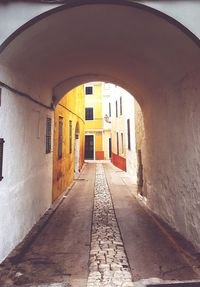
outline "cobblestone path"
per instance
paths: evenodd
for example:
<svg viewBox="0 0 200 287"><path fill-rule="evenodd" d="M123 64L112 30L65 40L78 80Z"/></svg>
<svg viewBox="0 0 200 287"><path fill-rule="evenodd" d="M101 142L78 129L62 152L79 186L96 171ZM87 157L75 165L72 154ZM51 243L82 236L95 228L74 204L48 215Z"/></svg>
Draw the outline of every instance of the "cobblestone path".
<svg viewBox="0 0 200 287"><path fill-rule="evenodd" d="M96 171L96 176L95 191L94 204L91 247L90 254L89 274L87 287L116 287L114 286L129 287L134 286L133 284L129 266L121 237L116 218L110 194L102 164L97 164Z"/></svg>

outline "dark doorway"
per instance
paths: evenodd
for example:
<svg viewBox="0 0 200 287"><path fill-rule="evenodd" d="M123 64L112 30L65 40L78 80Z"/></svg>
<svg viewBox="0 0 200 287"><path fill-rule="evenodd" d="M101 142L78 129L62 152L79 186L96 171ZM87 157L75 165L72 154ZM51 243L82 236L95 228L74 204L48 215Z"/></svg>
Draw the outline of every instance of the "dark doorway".
<svg viewBox="0 0 200 287"><path fill-rule="evenodd" d="M112 145L111 138L109 138L109 158L111 158L112 152Z"/></svg>
<svg viewBox="0 0 200 287"><path fill-rule="evenodd" d="M141 150L138 150L137 153L138 166L137 175L137 182L138 186L142 187L143 185L143 168L142 159L142 155Z"/></svg>
<svg viewBox="0 0 200 287"><path fill-rule="evenodd" d="M93 160L94 158L94 135L85 135L85 159Z"/></svg>
<svg viewBox="0 0 200 287"><path fill-rule="evenodd" d="M143 192L143 171L142 156L141 150L138 150L137 153L137 160L138 164L137 173L137 179L138 191L142 196L144 195Z"/></svg>

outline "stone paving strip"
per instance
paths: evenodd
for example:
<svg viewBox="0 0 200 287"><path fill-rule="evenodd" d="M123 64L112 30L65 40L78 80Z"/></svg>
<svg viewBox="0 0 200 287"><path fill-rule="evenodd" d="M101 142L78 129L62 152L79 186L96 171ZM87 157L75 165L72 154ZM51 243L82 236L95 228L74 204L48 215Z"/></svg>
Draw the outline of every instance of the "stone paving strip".
<svg viewBox="0 0 200 287"><path fill-rule="evenodd" d="M117 222L113 206L109 189L106 180L102 163L96 165L96 181L95 185L94 208L93 213L92 236L89 263L89 275L87 285L87 287L113 287L117 286L126 287L130 287L134 286L127 258L120 233Z"/></svg>

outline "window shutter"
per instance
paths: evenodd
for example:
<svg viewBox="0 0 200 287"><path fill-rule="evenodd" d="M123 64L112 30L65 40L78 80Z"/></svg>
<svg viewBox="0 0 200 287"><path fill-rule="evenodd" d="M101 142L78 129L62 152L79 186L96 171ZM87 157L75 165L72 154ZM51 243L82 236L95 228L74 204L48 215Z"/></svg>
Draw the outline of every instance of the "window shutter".
<svg viewBox="0 0 200 287"><path fill-rule="evenodd" d="M0 88L0 105L1 107L1 102L2 92L2 88Z"/></svg>
<svg viewBox="0 0 200 287"><path fill-rule="evenodd" d="M127 122L127 129L128 143L128 148L130 151L131 147L131 143L130 132L130 119L128 119Z"/></svg>
<svg viewBox="0 0 200 287"><path fill-rule="evenodd" d="M0 138L0 182L3 178L2 174L3 172L3 152L4 142L5 142L3 138Z"/></svg>
<svg viewBox="0 0 200 287"><path fill-rule="evenodd" d="M122 115L122 97L120 97L120 115Z"/></svg>
<svg viewBox="0 0 200 287"><path fill-rule="evenodd" d="M85 120L93 120L94 119L93 108L87 108L89 107L85 108Z"/></svg>
<svg viewBox="0 0 200 287"><path fill-rule="evenodd" d="M117 139L117 155L119 155L119 133L118 132L116 133Z"/></svg>
<svg viewBox="0 0 200 287"><path fill-rule="evenodd" d="M87 86L85 89L85 94L88 95L92 95L93 93L93 87L91 86Z"/></svg>
<svg viewBox="0 0 200 287"><path fill-rule="evenodd" d="M111 117L111 103L109 101L109 117Z"/></svg>
<svg viewBox="0 0 200 287"><path fill-rule="evenodd" d="M46 121L46 153L50 153L51 151L51 134L52 124L52 120L51 118L47 118Z"/></svg>
<svg viewBox="0 0 200 287"><path fill-rule="evenodd" d="M69 124L69 153L72 153L72 122L70 119Z"/></svg>
<svg viewBox="0 0 200 287"><path fill-rule="evenodd" d="M59 115L58 130L58 159L61 159L62 157L62 151L63 135L63 117L60 117Z"/></svg>

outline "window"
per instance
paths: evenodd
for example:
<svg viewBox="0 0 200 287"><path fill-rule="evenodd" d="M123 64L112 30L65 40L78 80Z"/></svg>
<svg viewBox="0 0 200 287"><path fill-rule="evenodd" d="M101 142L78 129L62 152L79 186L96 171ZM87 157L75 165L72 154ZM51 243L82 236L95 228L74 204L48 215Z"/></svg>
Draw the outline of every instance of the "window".
<svg viewBox="0 0 200 287"><path fill-rule="evenodd" d="M63 134L63 117L60 117L59 115L58 130L58 159L61 159L62 157L62 150Z"/></svg>
<svg viewBox="0 0 200 287"><path fill-rule="evenodd" d="M3 178L2 174L3 168L3 150L4 142L5 142L3 138L0 138L0 182Z"/></svg>
<svg viewBox="0 0 200 287"><path fill-rule="evenodd" d="M72 153L72 122L70 119L69 124L69 153Z"/></svg>
<svg viewBox="0 0 200 287"><path fill-rule="evenodd" d="M2 93L2 89L0 87L0 107L1 105L1 99Z"/></svg>
<svg viewBox="0 0 200 287"><path fill-rule="evenodd" d="M118 102L116 100L116 117L118 117Z"/></svg>
<svg viewBox="0 0 200 287"><path fill-rule="evenodd" d="M124 144L123 137L123 133L121 133L121 152L123 155L124 151Z"/></svg>
<svg viewBox="0 0 200 287"><path fill-rule="evenodd" d="M93 111L93 107L88 107L86 108L85 109L85 120L93 120L94 118Z"/></svg>
<svg viewBox="0 0 200 287"><path fill-rule="evenodd" d="M47 116L46 123L46 154L51 152L51 135L52 119L48 117Z"/></svg>
<svg viewBox="0 0 200 287"><path fill-rule="evenodd" d="M127 134L128 140L127 138L128 142L128 149L130 150L131 149L131 145L130 134L130 119L128 119L127 122Z"/></svg>
<svg viewBox="0 0 200 287"><path fill-rule="evenodd" d="M117 139L117 153L119 156L119 136L118 132L116 133Z"/></svg>
<svg viewBox="0 0 200 287"><path fill-rule="evenodd" d="M86 86L85 89L85 94L88 95L93 95L93 86Z"/></svg>
<svg viewBox="0 0 200 287"><path fill-rule="evenodd" d="M122 115L122 97L120 97L120 115Z"/></svg>
<svg viewBox="0 0 200 287"><path fill-rule="evenodd" d="M111 103L109 101L109 117L111 117Z"/></svg>

